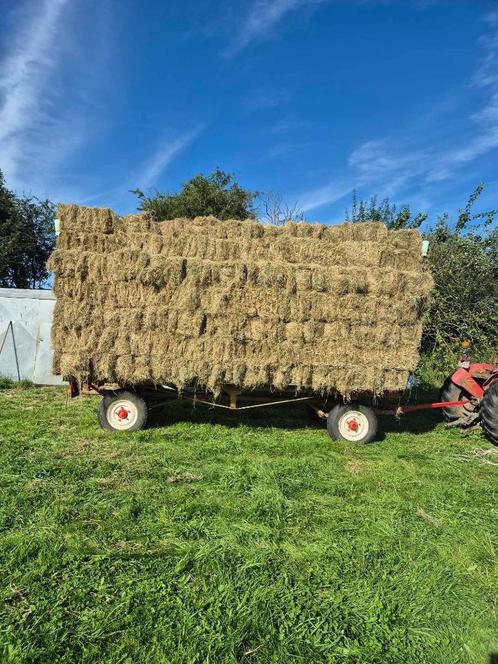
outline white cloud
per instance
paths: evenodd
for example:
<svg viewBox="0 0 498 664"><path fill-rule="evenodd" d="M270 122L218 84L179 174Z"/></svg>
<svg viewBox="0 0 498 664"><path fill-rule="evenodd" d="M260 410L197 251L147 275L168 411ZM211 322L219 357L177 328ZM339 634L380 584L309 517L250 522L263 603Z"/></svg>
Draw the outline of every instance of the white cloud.
<svg viewBox="0 0 498 664"><path fill-rule="evenodd" d="M199 135L203 129L203 125L198 127L172 140L162 141L149 157L145 159L140 170L131 174L116 186L100 191L82 196L75 196L79 203L85 205L104 202L107 206L113 203L120 205L129 195L131 188L147 189L154 186L162 173L177 155L189 146Z"/></svg>
<svg viewBox="0 0 498 664"><path fill-rule="evenodd" d="M356 170L360 182L376 181L388 178L404 179L410 176L419 169L422 161L427 155L422 151L407 151L399 154L392 150L386 140L372 140L366 142L353 151L349 158L349 165Z"/></svg>
<svg viewBox="0 0 498 664"><path fill-rule="evenodd" d="M285 118L276 123L272 128L271 131L274 134L291 134L310 127L311 123L299 118L291 118Z"/></svg>
<svg viewBox="0 0 498 664"><path fill-rule="evenodd" d="M453 175L456 169L470 162L494 149L498 148L498 125L492 127L487 131L474 137L469 141L468 145L462 146L456 149L444 152L439 159L435 159L435 165L429 172L426 178L427 182L439 182L447 179Z"/></svg>
<svg viewBox="0 0 498 664"><path fill-rule="evenodd" d="M469 119L477 125L477 132L463 145L448 149L433 159L434 166L427 175L427 182L437 182L449 178L458 168L493 150L498 148L498 12L494 12L485 17L490 26L490 31L481 38L480 42L485 50L485 55L481 64L477 70L473 80L474 85L487 91L489 95L487 100L478 112L472 114Z"/></svg>
<svg viewBox="0 0 498 664"><path fill-rule="evenodd" d="M144 163L141 170L136 179L136 184L140 187L145 188L153 186L163 171L176 156L178 154L189 146L199 135L204 127L198 127L193 130L172 140L163 141L155 151Z"/></svg>
<svg viewBox="0 0 498 664"><path fill-rule="evenodd" d="M234 55L249 46L253 41L258 40L268 35L285 16L294 10L307 5L315 4L321 0L255 0L252 5L249 12L225 53L228 56Z"/></svg>
<svg viewBox="0 0 498 664"><path fill-rule="evenodd" d="M390 138L367 141L352 151L349 157L346 175L324 186L297 196L300 206L307 211L337 202L355 188L366 188L383 196L394 196L410 188L423 189L424 185L430 185L449 179L464 165L468 164L498 147L498 12L493 12L485 17L490 29L479 41L484 50L484 56L473 79L473 86L487 92L487 98L478 111L469 116L472 133L448 147L424 144L424 132L419 128L412 128L410 137L394 140ZM413 145L413 135L422 135L419 145ZM422 190L419 196L425 196Z"/></svg>
<svg viewBox="0 0 498 664"><path fill-rule="evenodd" d="M305 192L300 195L296 196L298 202L297 205L304 213L321 207L325 205L334 203L352 192L355 186L355 182L353 178L341 180L335 180L325 186Z"/></svg>
<svg viewBox="0 0 498 664"><path fill-rule="evenodd" d="M378 191L384 196L393 196L406 184L422 172L424 160L427 156L421 151L403 151L399 153L391 148L387 140L371 140L362 144L351 152L348 159L349 169L347 175L324 186L297 196L300 208L306 212L323 206L332 204L352 193L355 188L367 187L372 190Z"/></svg>
<svg viewBox="0 0 498 664"><path fill-rule="evenodd" d="M10 49L0 63L0 95L2 100L0 110L0 148L2 159L1 166L7 176L15 182L22 161L26 154L29 132L36 132L40 125L48 121L47 112L44 103L44 93L51 71L56 65L56 38L63 11L69 0L45 0L35 15L29 21L23 21L9 38Z"/></svg>
<svg viewBox="0 0 498 664"><path fill-rule="evenodd" d="M291 92L282 88L276 88L260 87L253 90L248 94L246 96L243 103L246 110L251 111L256 111L277 108L288 104L291 98Z"/></svg>

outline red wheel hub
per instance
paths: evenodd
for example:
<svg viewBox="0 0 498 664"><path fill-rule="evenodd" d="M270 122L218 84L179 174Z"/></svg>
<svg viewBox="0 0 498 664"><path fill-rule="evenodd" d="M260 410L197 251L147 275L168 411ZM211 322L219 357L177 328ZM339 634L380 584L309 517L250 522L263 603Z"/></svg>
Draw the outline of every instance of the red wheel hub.
<svg viewBox="0 0 498 664"><path fill-rule="evenodd" d="M129 414L129 410L128 412L124 407L121 407L116 414L117 414L118 418L122 420L127 419Z"/></svg>
<svg viewBox="0 0 498 664"><path fill-rule="evenodd" d="M357 420L353 418L352 418L347 421L347 426L349 430L354 432L358 431L359 427L359 424Z"/></svg>

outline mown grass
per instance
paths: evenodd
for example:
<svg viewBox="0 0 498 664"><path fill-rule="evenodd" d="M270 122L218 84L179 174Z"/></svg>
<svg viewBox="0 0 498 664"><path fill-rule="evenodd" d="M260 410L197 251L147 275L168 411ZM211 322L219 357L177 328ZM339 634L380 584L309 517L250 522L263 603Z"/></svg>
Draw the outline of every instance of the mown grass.
<svg viewBox="0 0 498 664"><path fill-rule="evenodd" d="M386 418L384 440L364 447L330 441L321 425L309 423L302 407L260 411L246 417L193 412L189 403L171 405L162 426L133 434L110 434L97 428L94 397L67 403L62 389L4 390L0 395L0 576L1 580L0 655L1 662L213 662L447 663L486 662L496 649L498 574L496 563L498 468L481 462L471 451L476 447L491 447L478 432L466 437L445 429L434 414L421 414L397 422Z"/></svg>

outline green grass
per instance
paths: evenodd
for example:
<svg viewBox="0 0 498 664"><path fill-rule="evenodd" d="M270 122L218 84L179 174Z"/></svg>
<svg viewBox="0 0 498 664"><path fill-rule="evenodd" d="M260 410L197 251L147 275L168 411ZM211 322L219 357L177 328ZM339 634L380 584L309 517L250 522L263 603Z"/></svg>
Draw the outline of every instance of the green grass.
<svg viewBox="0 0 498 664"><path fill-rule="evenodd" d="M486 662L496 649L498 574L495 555L498 541L498 468L482 462L472 451L477 447L492 448L478 432L466 437L444 428L435 414L408 416L400 423L386 418L384 439L373 445L361 446L331 441L321 426L308 422L303 407L271 408L245 417L192 413L188 402L171 405L162 426L132 434L110 434L97 428L94 397L67 402L62 389L2 390L0 398L0 662L211 663L239 662L424 663Z"/></svg>
<svg viewBox="0 0 498 664"><path fill-rule="evenodd" d="M21 389L25 389L33 386L32 382L28 380L16 381L8 377L0 375L0 390L11 389L16 388Z"/></svg>

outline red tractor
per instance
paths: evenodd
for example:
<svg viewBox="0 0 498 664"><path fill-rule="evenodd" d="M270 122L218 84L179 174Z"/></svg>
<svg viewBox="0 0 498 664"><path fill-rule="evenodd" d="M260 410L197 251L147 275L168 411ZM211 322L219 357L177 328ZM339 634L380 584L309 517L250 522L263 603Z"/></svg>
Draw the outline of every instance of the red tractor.
<svg viewBox="0 0 498 664"><path fill-rule="evenodd" d="M464 352L460 358L459 369L451 376L447 378L441 390L440 398L445 404L442 410L445 418L450 426L469 428L481 426L492 442L498 445L498 365L482 363L471 363L468 355Z"/></svg>

